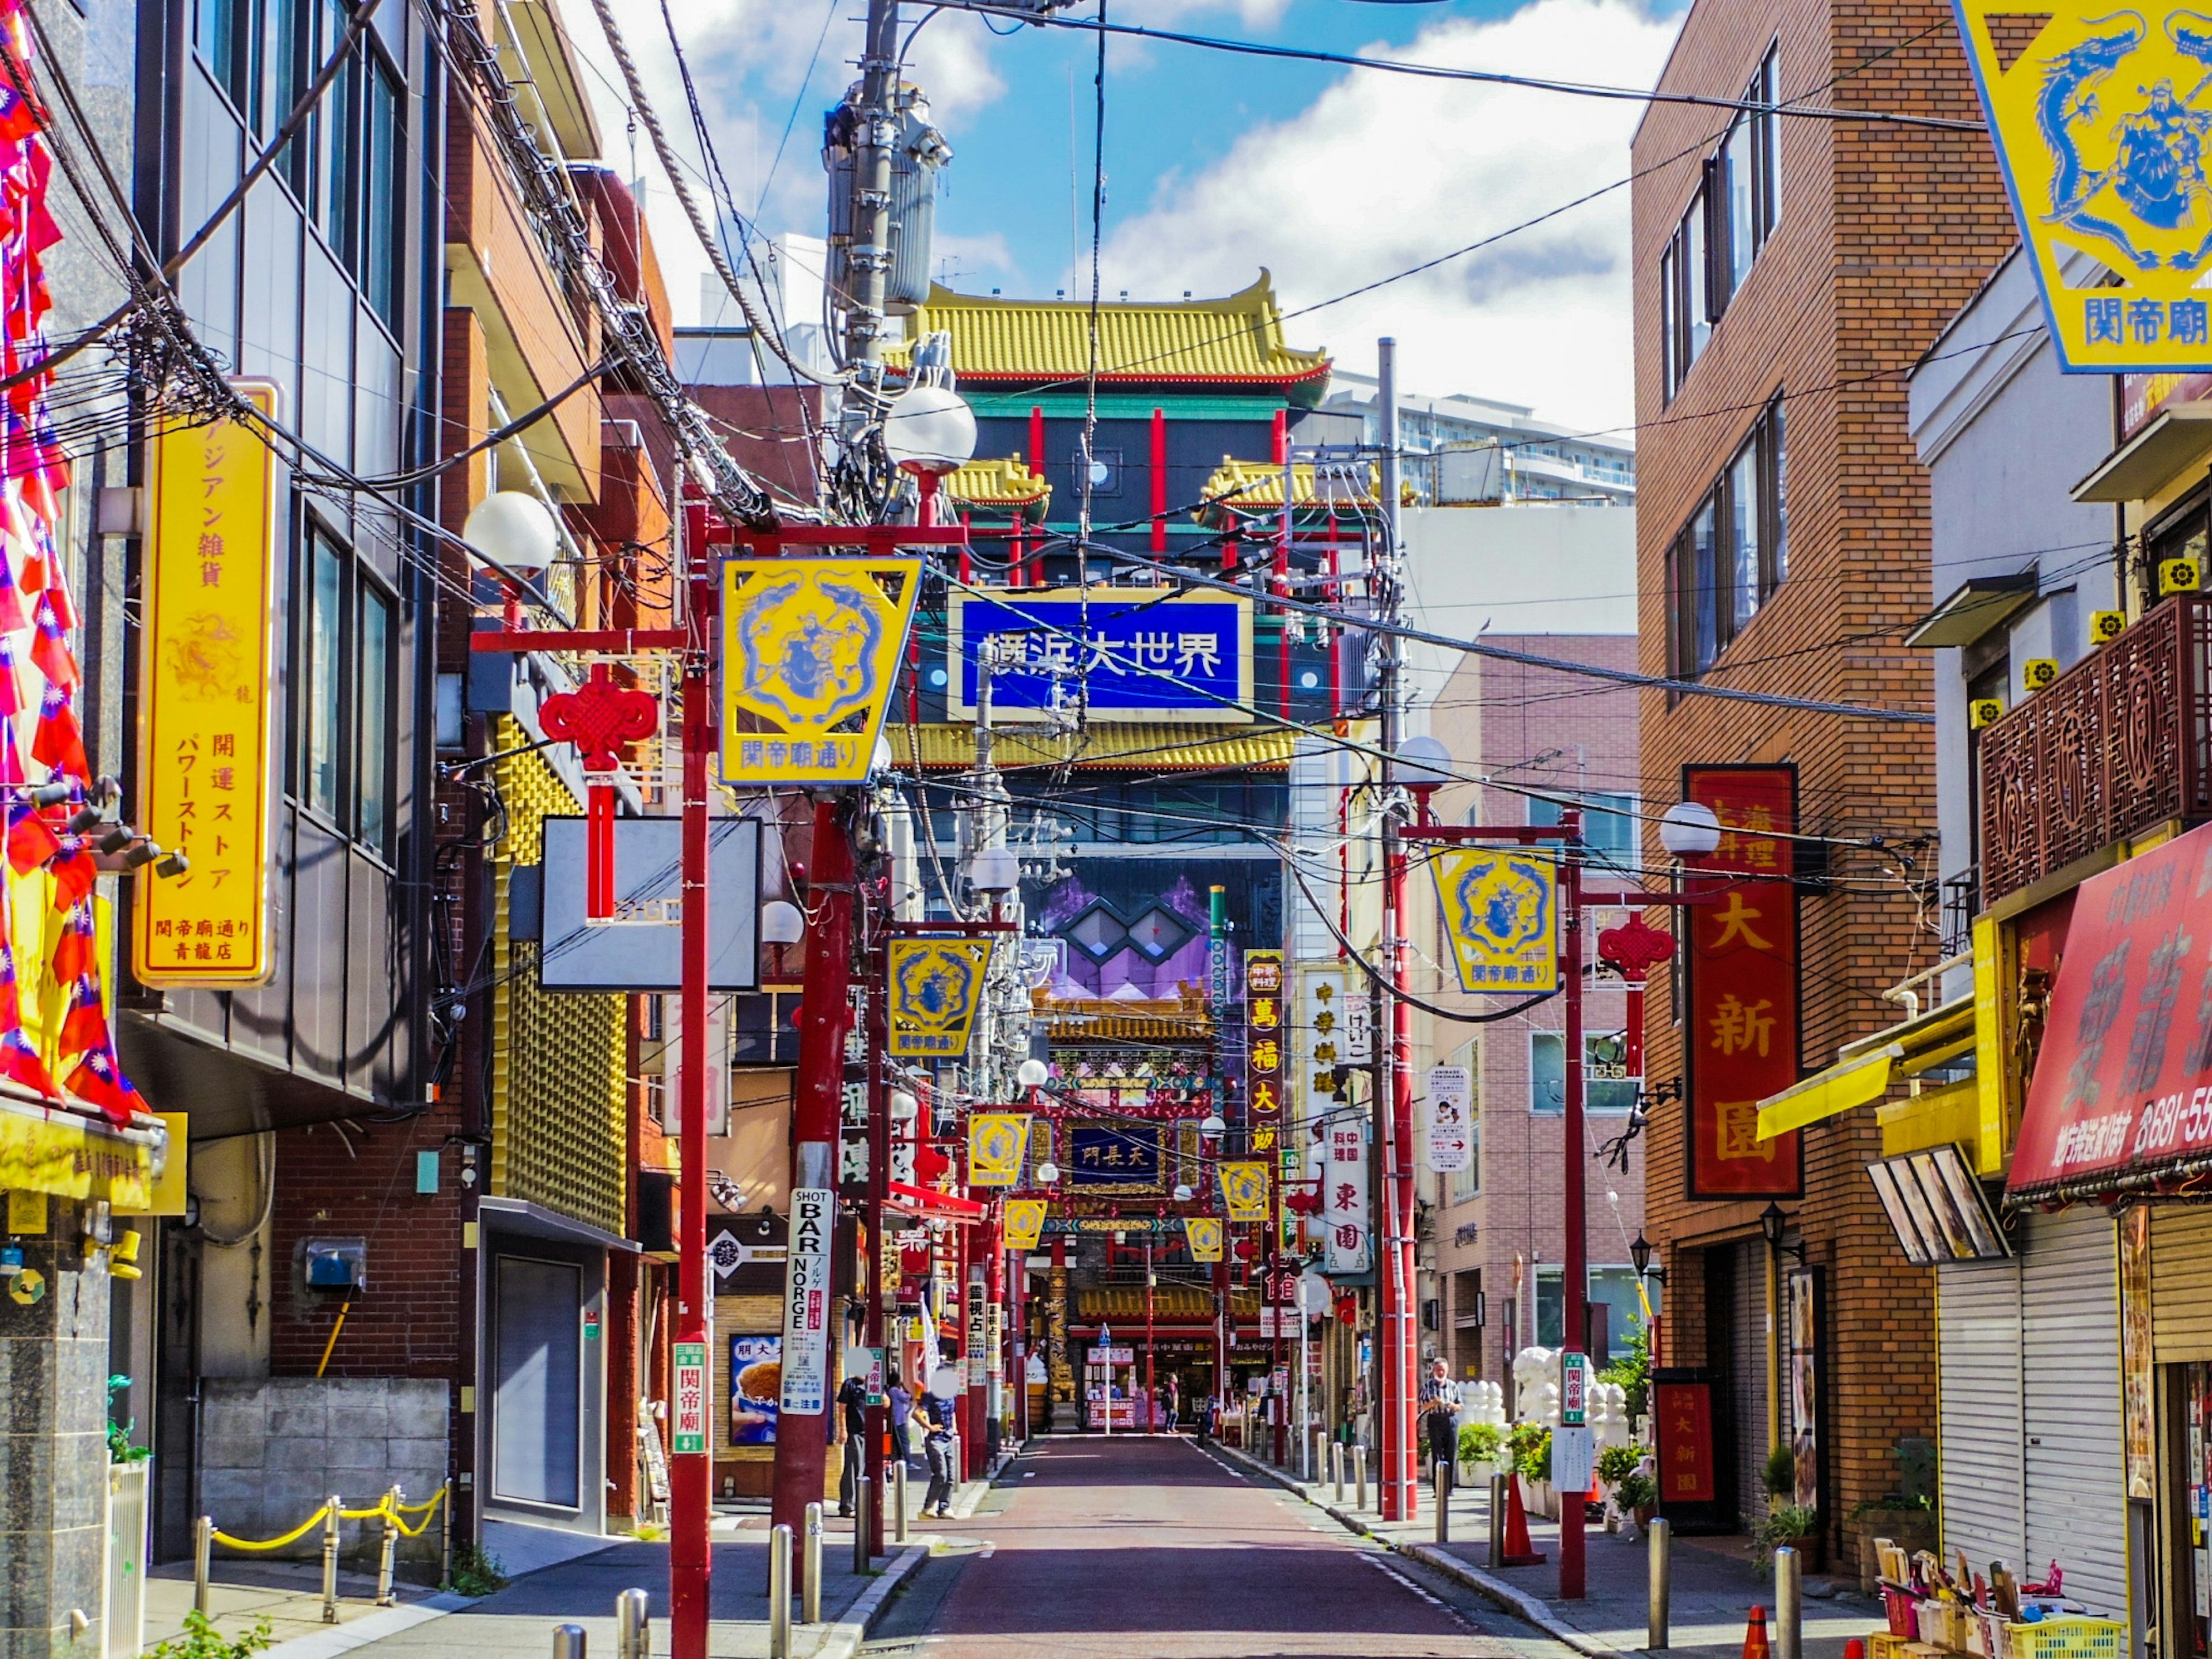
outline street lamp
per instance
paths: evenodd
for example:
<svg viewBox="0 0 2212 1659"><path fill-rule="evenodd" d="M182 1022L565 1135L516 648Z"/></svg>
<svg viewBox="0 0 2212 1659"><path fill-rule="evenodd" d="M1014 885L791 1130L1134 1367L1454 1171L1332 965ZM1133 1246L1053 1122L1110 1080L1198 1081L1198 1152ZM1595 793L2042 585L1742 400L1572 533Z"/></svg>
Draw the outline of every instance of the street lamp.
<svg viewBox="0 0 2212 1659"><path fill-rule="evenodd" d="M1672 806L1662 815L1660 823L1660 839L1665 852L1678 859L1696 860L1710 856L1718 847L1723 829L1716 811L1701 802L1684 801Z"/></svg>
<svg viewBox="0 0 2212 1659"><path fill-rule="evenodd" d="M996 896L1010 892L1018 886L1020 878L1019 860L1011 850L1003 847L988 847L978 849L970 858L966 870L970 885L979 893Z"/></svg>
<svg viewBox="0 0 2212 1659"><path fill-rule="evenodd" d="M1450 769L1452 757L1444 744L1435 737L1424 734L1408 738L1400 744L1395 756L1396 780L1416 798L1423 819L1430 817L1430 803L1435 791L1455 780Z"/></svg>
<svg viewBox="0 0 2212 1659"><path fill-rule="evenodd" d="M1040 1185L1048 1186L1057 1183L1060 1173L1055 1164L1047 1161L1039 1164L1035 1170L1033 1178Z"/></svg>
<svg viewBox="0 0 2212 1659"><path fill-rule="evenodd" d="M1225 1134L1227 1126L1218 1112L1210 1112L1199 1126L1199 1132L1201 1137L1211 1139L1218 1139Z"/></svg>
<svg viewBox="0 0 2212 1659"><path fill-rule="evenodd" d="M1640 1279L1650 1273L1650 1263L1653 1248L1640 1230L1629 1248L1634 1271Z"/></svg>
<svg viewBox="0 0 2212 1659"><path fill-rule="evenodd" d="M1028 1089L1042 1088L1049 1079L1049 1068L1043 1060L1032 1057L1021 1061L1017 1071L1017 1082L1022 1087Z"/></svg>

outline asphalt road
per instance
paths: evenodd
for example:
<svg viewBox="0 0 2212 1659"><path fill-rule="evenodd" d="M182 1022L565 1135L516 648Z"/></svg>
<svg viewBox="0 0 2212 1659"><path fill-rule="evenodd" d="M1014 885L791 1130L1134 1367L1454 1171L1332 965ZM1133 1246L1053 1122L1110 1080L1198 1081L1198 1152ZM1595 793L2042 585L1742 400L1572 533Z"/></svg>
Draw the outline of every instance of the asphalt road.
<svg viewBox="0 0 2212 1659"><path fill-rule="evenodd" d="M1338 1526L1316 1509L1236 1473L1183 1437L1048 1438L1018 1462L993 1494L895 1601L865 1652L872 1659L1571 1659L1565 1650Z"/></svg>

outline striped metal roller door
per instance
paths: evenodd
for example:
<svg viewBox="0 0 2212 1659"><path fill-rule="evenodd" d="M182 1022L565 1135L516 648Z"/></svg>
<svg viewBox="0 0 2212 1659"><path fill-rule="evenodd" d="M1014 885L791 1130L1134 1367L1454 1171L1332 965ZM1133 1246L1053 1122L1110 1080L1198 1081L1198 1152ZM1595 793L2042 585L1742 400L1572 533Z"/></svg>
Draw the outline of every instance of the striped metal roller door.
<svg viewBox="0 0 2212 1659"><path fill-rule="evenodd" d="M2021 1265L2010 1261L1941 1266L1936 1271L1939 1329L1939 1482L1943 1552L1947 1561L1960 1549L1979 1568L1993 1559L2017 1564L2023 1559L2024 1441Z"/></svg>
<svg viewBox="0 0 2212 1659"><path fill-rule="evenodd" d="M2154 1358L2158 1364L2212 1360L2212 1208L2197 1206L2151 1206L2151 1255Z"/></svg>
<svg viewBox="0 0 2212 1659"><path fill-rule="evenodd" d="M2027 1216L2020 1260L2021 1351L2024 1371L2026 1561L2037 1577L2054 1559L2063 1565L2067 1592L2091 1607L2117 1612L2128 1607L2127 1524L2122 1446L2121 1383L2115 1223L2101 1207L2086 1205L2061 1213Z"/></svg>

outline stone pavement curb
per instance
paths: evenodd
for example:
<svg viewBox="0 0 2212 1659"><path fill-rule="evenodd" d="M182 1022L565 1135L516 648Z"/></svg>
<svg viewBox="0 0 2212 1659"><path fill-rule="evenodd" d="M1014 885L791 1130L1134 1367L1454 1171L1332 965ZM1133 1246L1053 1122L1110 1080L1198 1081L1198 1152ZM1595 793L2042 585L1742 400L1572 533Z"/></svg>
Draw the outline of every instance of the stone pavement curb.
<svg viewBox="0 0 2212 1659"><path fill-rule="evenodd" d="M331 1659L419 1625L474 1605L473 1598L443 1593L413 1603L384 1609L325 1630L291 1638L264 1650L264 1659Z"/></svg>
<svg viewBox="0 0 2212 1659"><path fill-rule="evenodd" d="M845 1618L829 1626L810 1659L850 1659L866 1639L891 1595L931 1557L933 1540L913 1540L887 1567L872 1585L848 1608Z"/></svg>
<svg viewBox="0 0 2212 1659"><path fill-rule="evenodd" d="M1644 1649L1616 1649L1565 1624L1539 1599L1430 1545L1395 1540L1377 1532L1356 1512L1314 1497L1302 1483L1236 1449L1213 1442L1212 1448L1253 1476L1273 1482L1336 1520L1340 1524L1469 1588L1504 1611L1524 1620L1589 1659L1622 1659L1623 1655L1644 1653Z"/></svg>

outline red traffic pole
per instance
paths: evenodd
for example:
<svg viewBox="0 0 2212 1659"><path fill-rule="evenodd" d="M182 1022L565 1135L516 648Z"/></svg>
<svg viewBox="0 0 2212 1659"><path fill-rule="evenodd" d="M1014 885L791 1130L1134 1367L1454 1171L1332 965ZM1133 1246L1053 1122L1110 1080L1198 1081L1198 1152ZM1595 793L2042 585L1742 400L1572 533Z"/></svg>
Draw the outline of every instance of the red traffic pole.
<svg viewBox="0 0 2212 1659"><path fill-rule="evenodd" d="M1560 963L1565 994L1563 1149L1564 1291L1564 1354L1578 1358L1585 1353L1587 1268L1582 919L1578 811L1569 809L1561 812L1561 826L1570 838L1562 845L1559 878L1564 937ZM1561 1492L1559 1584L1562 1599L1582 1599L1586 1595L1584 1492Z"/></svg>

